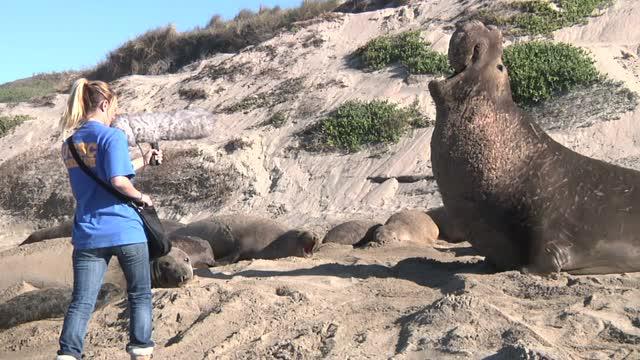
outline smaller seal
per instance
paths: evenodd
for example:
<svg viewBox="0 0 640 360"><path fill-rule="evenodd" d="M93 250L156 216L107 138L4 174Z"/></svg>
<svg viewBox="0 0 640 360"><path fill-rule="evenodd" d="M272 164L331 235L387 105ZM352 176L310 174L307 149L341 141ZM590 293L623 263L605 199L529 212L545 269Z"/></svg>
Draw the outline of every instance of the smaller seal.
<svg viewBox="0 0 640 360"><path fill-rule="evenodd" d="M191 261L191 265L193 269L208 268L214 266L215 262L215 257L209 242L201 238L193 236L184 236L172 234L168 237L171 240L172 246L178 248L186 253L189 257Z"/></svg>
<svg viewBox="0 0 640 360"><path fill-rule="evenodd" d="M428 214L422 211L406 209L394 214L386 221L384 225L375 230L374 235L373 243L380 245L392 244L404 242L411 242L423 244L432 244L438 238L439 230L437 226Z"/></svg>
<svg viewBox="0 0 640 360"><path fill-rule="evenodd" d="M63 238L67 238L72 237L73 221L65 221L58 225L38 230L29 235L26 240L19 244L20 246L52 239ZM170 234L187 225L173 220L163 219L161 221L166 234Z"/></svg>
<svg viewBox="0 0 640 360"><path fill-rule="evenodd" d="M446 210L443 206L428 210L426 214L430 216L437 226L439 230L439 238L447 241L453 243L457 243L467 241L465 237L464 232L462 229L449 214L447 214Z"/></svg>
<svg viewBox="0 0 640 360"><path fill-rule="evenodd" d="M71 237L73 225L73 221L66 221L56 226L38 230L29 235L26 240L19 244L19 246L39 242L50 239Z"/></svg>
<svg viewBox="0 0 640 360"><path fill-rule="evenodd" d="M383 225L375 221L367 220L352 220L338 225L328 231L321 243L336 243L346 245L360 246L360 245L368 243L372 241L375 230Z"/></svg>
<svg viewBox="0 0 640 360"><path fill-rule="evenodd" d="M247 215L240 214L231 216L219 216L204 220L194 222L174 232L173 235L194 236L207 240L211 244L216 261L216 265L224 265L242 260L257 259L273 259L291 256L306 257L312 255L314 250L319 244L319 239L315 234L302 230L289 230L283 225L268 219Z"/></svg>
<svg viewBox="0 0 640 360"><path fill-rule="evenodd" d="M154 288L173 288L182 286L193 278L193 270L190 257L184 251L177 247L172 247L172 249L167 255L154 259L150 260L150 267L152 286Z"/></svg>
<svg viewBox="0 0 640 360"><path fill-rule="evenodd" d="M0 329L8 329L21 324L40 320L63 317L72 299L72 288L49 288L30 291L17 296L0 305ZM111 283L104 283L100 289L94 311L102 308L108 304L122 297L124 293L122 289Z"/></svg>

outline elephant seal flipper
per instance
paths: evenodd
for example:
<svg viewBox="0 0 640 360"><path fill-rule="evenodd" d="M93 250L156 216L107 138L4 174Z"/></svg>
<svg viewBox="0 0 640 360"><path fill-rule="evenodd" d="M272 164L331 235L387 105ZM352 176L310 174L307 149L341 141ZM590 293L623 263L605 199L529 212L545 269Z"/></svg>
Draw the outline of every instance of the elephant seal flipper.
<svg viewBox="0 0 640 360"><path fill-rule="evenodd" d="M485 26L479 20L458 23L449 45L449 61L455 73L445 80L432 80L428 87L436 105L436 123L431 140L431 164L447 214L463 225L464 236L479 253L501 270L521 270L543 274L559 271L580 274L613 273L640 271L640 181L640 172L593 159L572 151L554 140L513 102L507 69L502 62L502 36L498 28Z"/></svg>

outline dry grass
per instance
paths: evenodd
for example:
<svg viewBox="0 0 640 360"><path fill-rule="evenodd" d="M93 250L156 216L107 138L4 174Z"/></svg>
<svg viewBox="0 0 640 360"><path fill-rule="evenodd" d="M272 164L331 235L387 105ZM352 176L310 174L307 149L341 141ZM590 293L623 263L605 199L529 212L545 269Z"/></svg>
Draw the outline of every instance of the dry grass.
<svg viewBox="0 0 640 360"><path fill-rule="evenodd" d="M150 195L161 212L170 217L179 217L198 210L214 211L226 203L236 191L242 187L243 180L240 174L232 167L219 164L215 159L196 148L189 149L165 150L164 161L161 165L153 167L148 166L138 173L136 185L141 191Z"/></svg>
<svg viewBox="0 0 640 360"><path fill-rule="evenodd" d="M0 165L0 206L17 216L44 224L48 224L67 218L73 214L75 202L71 192L65 167L58 152L42 148L38 148L24 153L6 161Z"/></svg>
<svg viewBox="0 0 640 360"><path fill-rule="evenodd" d="M257 13L243 9L233 20L223 21L220 16L214 16L206 27L183 33L179 33L171 26L152 30L126 43L110 53L105 61L97 66L88 76L92 78L110 81L126 75L139 74L153 75L176 71L186 65L203 58L219 53L229 53L236 52L248 46L258 44L272 38L282 31L289 30L296 30L299 22L312 19L335 9L338 5L338 0L306 0L297 8L284 10L279 8L263 8Z"/></svg>

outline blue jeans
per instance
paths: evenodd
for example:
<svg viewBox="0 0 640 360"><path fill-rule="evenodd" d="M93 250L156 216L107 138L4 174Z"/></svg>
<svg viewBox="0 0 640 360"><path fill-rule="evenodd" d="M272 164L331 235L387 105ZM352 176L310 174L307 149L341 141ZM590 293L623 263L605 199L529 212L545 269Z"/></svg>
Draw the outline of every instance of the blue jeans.
<svg viewBox="0 0 640 360"><path fill-rule="evenodd" d="M57 355L70 355L80 360L88 322L92 314L101 285L111 257L116 255L123 271L127 282L128 303L130 316L128 352L140 348L152 348L155 344L151 341L152 325L152 302L149 257L147 243L139 243L104 248L79 250L73 249L73 260L74 282L72 300L65 317L62 332L59 340L60 348Z"/></svg>

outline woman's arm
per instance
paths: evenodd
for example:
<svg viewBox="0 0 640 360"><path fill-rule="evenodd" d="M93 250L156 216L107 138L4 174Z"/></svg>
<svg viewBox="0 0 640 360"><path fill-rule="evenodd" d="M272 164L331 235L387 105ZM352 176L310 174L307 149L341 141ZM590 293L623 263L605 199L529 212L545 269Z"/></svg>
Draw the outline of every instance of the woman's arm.
<svg viewBox="0 0 640 360"><path fill-rule="evenodd" d="M111 179L111 183L114 187L117 190L121 193L135 199L137 199L142 202L147 206L151 206L152 202L149 196L144 194L135 188L133 184L128 177L124 176L116 176Z"/></svg>

